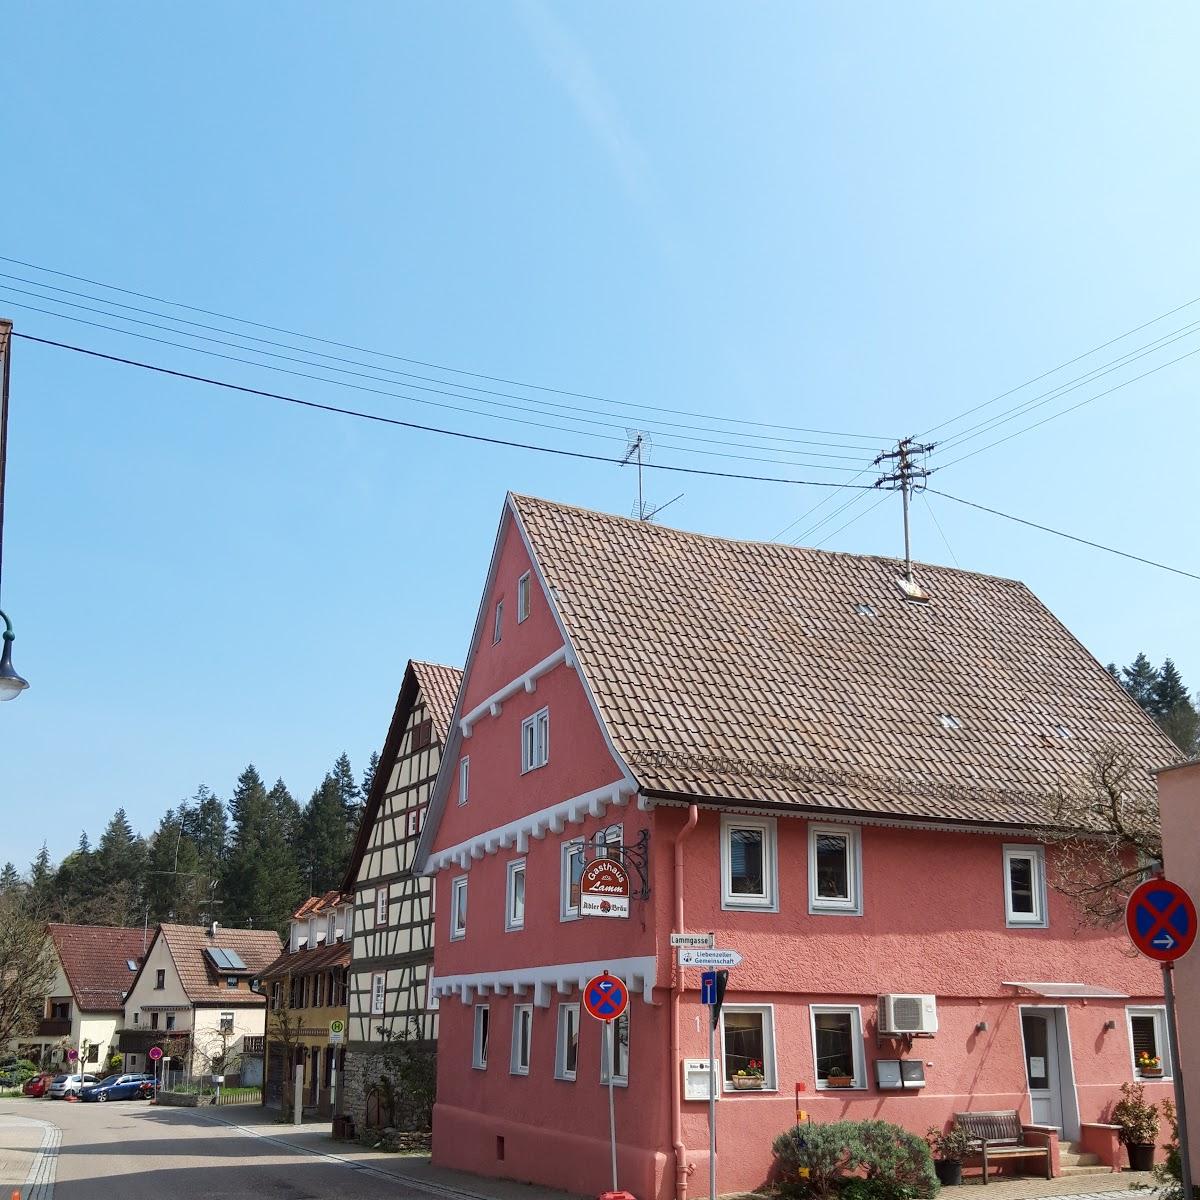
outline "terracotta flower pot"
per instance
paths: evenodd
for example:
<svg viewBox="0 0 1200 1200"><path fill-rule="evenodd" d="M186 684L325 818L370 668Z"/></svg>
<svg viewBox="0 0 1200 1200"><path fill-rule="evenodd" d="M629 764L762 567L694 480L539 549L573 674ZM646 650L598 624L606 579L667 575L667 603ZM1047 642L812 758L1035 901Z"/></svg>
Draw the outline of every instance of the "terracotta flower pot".
<svg viewBox="0 0 1200 1200"><path fill-rule="evenodd" d="M853 1077L849 1076L828 1076L825 1081L826 1088L848 1088L853 1087L854 1083Z"/></svg>
<svg viewBox="0 0 1200 1200"><path fill-rule="evenodd" d="M1163 1067L1156 1068L1139 1068L1139 1073L1142 1078L1147 1079L1160 1079L1163 1075Z"/></svg>

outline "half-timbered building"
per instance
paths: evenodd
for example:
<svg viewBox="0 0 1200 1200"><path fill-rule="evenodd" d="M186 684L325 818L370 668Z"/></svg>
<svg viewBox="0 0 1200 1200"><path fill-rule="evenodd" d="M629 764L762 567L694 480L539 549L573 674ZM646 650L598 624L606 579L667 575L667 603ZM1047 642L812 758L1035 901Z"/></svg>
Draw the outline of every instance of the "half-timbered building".
<svg viewBox="0 0 1200 1200"><path fill-rule="evenodd" d="M433 905L431 880L411 872L413 858L457 694L462 672L452 667L410 660L406 670L344 882L344 890L354 897L354 930L349 981L349 1020L345 1078L344 1111L361 1126L378 1118L368 1111L372 1081L381 1075L380 1059L388 1045L402 1040L432 1044L437 1038L437 1016L426 993L433 960Z"/></svg>

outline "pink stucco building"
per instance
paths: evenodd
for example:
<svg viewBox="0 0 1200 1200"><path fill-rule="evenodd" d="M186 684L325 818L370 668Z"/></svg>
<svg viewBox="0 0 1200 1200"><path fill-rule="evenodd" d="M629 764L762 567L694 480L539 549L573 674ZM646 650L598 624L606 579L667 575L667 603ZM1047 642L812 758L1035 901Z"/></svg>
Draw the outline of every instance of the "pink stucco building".
<svg viewBox="0 0 1200 1200"><path fill-rule="evenodd" d="M797 1084L813 1121L882 1116L920 1133L965 1109L1012 1109L1115 1164L1118 1148L1103 1120L1121 1082L1136 1077L1131 1045L1160 1036L1159 972L1129 953L1123 933L1087 929L1051 886L1057 847L1035 831L1051 823L1049 797L1114 741L1135 757L1137 789L1153 794L1150 771L1174 760L1175 749L1023 584L939 567L916 568L926 601L908 599L893 561L705 537L513 495L505 505L450 732L415 865L435 878L438 924L432 992L441 1002L434 1159L471 1170L595 1193L608 1187L607 1076L616 1071L621 1184L643 1200L708 1194L705 1075L687 1070L708 1046L697 971L677 966L671 931L710 931L745 957L731 975L719 1032L719 1187L723 1193L762 1185L772 1169L771 1140L793 1122ZM583 858L645 846L647 888L626 919L578 917L578 881ZM602 968L626 979L634 996L613 1065L603 1059L600 1025L581 1011L579 985ZM912 1086L889 1086L902 1061Z"/></svg>

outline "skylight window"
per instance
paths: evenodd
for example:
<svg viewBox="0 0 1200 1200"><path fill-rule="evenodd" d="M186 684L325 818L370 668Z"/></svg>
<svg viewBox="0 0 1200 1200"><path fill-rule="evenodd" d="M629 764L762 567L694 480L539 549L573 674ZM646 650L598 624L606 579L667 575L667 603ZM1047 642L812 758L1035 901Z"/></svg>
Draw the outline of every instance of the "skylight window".
<svg viewBox="0 0 1200 1200"><path fill-rule="evenodd" d="M874 617L878 615L876 609L869 604L863 603L859 603L854 606L854 610L857 615L870 617Z"/></svg>
<svg viewBox="0 0 1200 1200"><path fill-rule="evenodd" d="M939 719L943 727L948 730L952 730L961 728L961 721L952 714L946 713L940 713Z"/></svg>
<svg viewBox="0 0 1200 1200"><path fill-rule="evenodd" d="M132 959L127 959L127 966L129 970L136 972L138 968L136 960Z"/></svg>
<svg viewBox="0 0 1200 1200"><path fill-rule="evenodd" d="M1054 731L1057 736L1064 739L1070 739L1073 735L1069 729L1064 724L1056 724L1054 727Z"/></svg>

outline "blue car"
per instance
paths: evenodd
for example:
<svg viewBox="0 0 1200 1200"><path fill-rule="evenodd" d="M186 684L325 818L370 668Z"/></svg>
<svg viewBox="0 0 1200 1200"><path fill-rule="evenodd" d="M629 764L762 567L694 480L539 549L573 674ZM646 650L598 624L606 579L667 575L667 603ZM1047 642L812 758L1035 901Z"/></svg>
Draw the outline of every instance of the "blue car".
<svg viewBox="0 0 1200 1200"><path fill-rule="evenodd" d="M80 1100L103 1102L112 1100L135 1099L149 1095L153 1087L153 1077L145 1074L113 1074L91 1086L84 1087L80 1093Z"/></svg>

